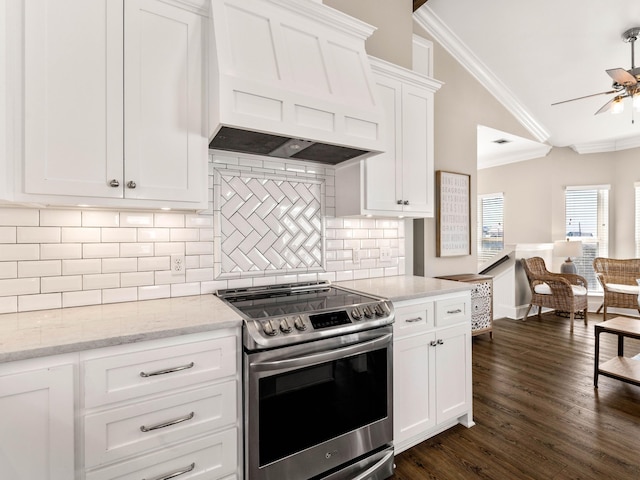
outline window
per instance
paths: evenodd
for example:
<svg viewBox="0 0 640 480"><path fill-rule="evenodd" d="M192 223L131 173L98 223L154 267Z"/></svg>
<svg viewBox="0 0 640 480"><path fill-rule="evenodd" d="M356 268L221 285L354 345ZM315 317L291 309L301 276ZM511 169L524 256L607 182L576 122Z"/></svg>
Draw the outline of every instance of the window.
<svg viewBox="0 0 640 480"><path fill-rule="evenodd" d="M583 276L587 280L590 291L602 291L601 287L597 281L593 269L593 260L599 256L608 256L608 241L609 233L608 210L609 212L608 201L609 186L586 186L566 187L565 194L565 234L567 238L581 240L583 245L583 256L572 260L576 263L578 274Z"/></svg>
<svg viewBox="0 0 640 480"><path fill-rule="evenodd" d="M640 182L636 182L634 185L635 189L635 243L636 247L635 249L636 255L635 253L636 258L640 258Z"/></svg>
<svg viewBox="0 0 640 480"><path fill-rule="evenodd" d="M504 248L504 234L503 227L504 223L503 206L503 193L498 193L494 194L478 195L478 214L477 255L479 264L484 263Z"/></svg>

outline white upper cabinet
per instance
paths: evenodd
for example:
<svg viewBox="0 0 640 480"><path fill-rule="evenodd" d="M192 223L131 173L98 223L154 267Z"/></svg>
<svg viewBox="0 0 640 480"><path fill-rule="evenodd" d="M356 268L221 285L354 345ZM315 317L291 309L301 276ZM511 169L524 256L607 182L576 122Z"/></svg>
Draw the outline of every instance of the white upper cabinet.
<svg viewBox="0 0 640 480"><path fill-rule="evenodd" d="M434 204L433 111L434 93L440 88L441 83L429 78L370 56L372 68L377 84L378 99L384 113L383 134L385 141L385 152L368 158L359 163L339 167L336 177L336 216L363 215L429 217L434 216Z"/></svg>
<svg viewBox="0 0 640 480"><path fill-rule="evenodd" d="M16 177L12 200L48 204L86 204L108 206L206 208L207 131L205 106L206 38L207 12L155 0L63 0L52 2L45 0L28 0L8 7L8 18L13 24L8 34L15 42L8 61L15 66L23 65L24 75L11 74L9 88L24 97L24 110L17 104L12 106L16 122L10 134L14 164L7 169ZM24 55L19 54L22 36Z"/></svg>

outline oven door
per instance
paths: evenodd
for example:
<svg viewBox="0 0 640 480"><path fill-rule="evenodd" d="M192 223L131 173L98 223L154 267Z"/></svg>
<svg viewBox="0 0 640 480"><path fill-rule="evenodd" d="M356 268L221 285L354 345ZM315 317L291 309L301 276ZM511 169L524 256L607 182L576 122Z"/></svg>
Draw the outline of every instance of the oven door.
<svg viewBox="0 0 640 480"><path fill-rule="evenodd" d="M366 457L392 445L392 326L381 328L263 352L245 354L244 380L245 384L245 470L247 480L297 480L332 474L351 462L361 464ZM365 478L385 478L392 473L381 476L370 475ZM356 478L353 470L349 478Z"/></svg>

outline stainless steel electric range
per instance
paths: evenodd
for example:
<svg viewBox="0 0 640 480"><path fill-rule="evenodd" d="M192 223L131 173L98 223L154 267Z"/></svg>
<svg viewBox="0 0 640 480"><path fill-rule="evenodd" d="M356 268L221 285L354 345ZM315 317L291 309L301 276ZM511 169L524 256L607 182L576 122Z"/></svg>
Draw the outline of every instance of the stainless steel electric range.
<svg viewBox="0 0 640 480"><path fill-rule="evenodd" d="M263 287L221 290L216 294L244 317L243 348L245 480L381 480L393 475L392 415L392 325L394 318L393 306L388 300L334 285L329 282L311 282Z"/></svg>

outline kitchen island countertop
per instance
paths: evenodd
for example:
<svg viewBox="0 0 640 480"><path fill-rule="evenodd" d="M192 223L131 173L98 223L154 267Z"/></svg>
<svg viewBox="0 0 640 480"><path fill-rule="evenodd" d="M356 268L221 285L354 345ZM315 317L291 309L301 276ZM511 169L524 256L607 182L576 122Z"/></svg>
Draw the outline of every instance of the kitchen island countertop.
<svg viewBox="0 0 640 480"><path fill-rule="evenodd" d="M0 315L0 363L38 357L75 352L116 345L209 331L222 328L233 328L242 326L241 317L213 294L77 307L6 314Z"/></svg>
<svg viewBox="0 0 640 480"><path fill-rule="evenodd" d="M402 301L423 298L436 295L440 295L468 290L471 290L471 286L466 283L427 277L415 276L405 275L407 276L399 276L381 277L347 281L336 282L334 284L373 295L386 298L392 301Z"/></svg>

